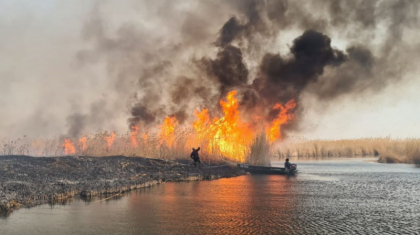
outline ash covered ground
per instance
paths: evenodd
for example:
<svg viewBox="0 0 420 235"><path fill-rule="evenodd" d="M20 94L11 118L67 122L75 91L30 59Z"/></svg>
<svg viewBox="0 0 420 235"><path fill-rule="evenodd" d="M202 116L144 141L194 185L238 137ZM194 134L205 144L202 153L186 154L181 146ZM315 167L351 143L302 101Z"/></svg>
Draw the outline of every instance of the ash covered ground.
<svg viewBox="0 0 420 235"><path fill-rule="evenodd" d="M0 213L8 213L21 207L28 207L46 203L54 203L76 196L84 198L90 198L105 194L116 194L139 188L148 187L164 182L172 182L202 180L209 180L245 174L236 167L222 163L214 166L204 166L200 169L196 169L188 160L169 161L158 159L153 159L138 157L125 157L121 156L105 157L40 157L18 156L0 156Z"/></svg>

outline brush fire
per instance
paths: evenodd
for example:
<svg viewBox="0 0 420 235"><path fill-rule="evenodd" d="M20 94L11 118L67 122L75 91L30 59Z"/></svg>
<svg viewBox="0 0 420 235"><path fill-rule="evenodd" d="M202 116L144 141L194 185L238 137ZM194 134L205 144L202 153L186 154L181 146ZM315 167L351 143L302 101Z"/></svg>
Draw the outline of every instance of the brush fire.
<svg viewBox="0 0 420 235"><path fill-rule="evenodd" d="M250 148L254 140L261 131L265 132L266 137L271 145L282 140L282 125L291 123L295 118L293 112L296 107L295 101L291 100L284 104L277 103L272 107L271 112L275 111L277 114L273 120L267 121L267 117L263 115L254 115L250 120L246 120L240 112L238 96L237 91L230 91L225 98L220 100L221 116L212 118L208 109L195 110L193 114L193 121L188 124L181 125L175 116L169 116L164 119L161 124L154 128L154 138L148 138L150 134L141 131L140 124L131 127L128 139L123 135L117 136L115 131L108 135L104 133L103 138L102 148L106 148L108 152L119 154L125 154L127 149L134 155L145 153L140 149L149 148L150 150L150 145L157 145L153 148L172 150L173 154L187 153L193 146L200 146L205 154L211 155L215 155L238 162L245 162L247 157L250 153ZM97 139L88 139L85 135L78 140L80 145L76 148L71 139L65 139L63 145L64 154L69 155L76 155L93 154L86 150L89 145L98 144ZM125 149L119 153L118 152L121 148L121 143ZM115 141L119 143L119 147L114 145ZM99 145L92 148L101 148ZM114 147L118 151L113 151Z"/></svg>
<svg viewBox="0 0 420 235"><path fill-rule="evenodd" d="M266 156L275 144L283 140L288 131L293 131L297 120L301 120L296 109L304 106L297 103L306 87L316 85L325 68L336 69L359 58L371 58L371 54L367 49L354 47L347 53L331 46L331 39L323 33L313 30L306 30L292 41L289 54L263 53L260 58L253 58L258 62L257 66L248 63L248 52L241 42L249 41L247 30L265 27L255 27L249 24L239 22L234 16L224 24L217 35L216 43L211 44L217 52L189 60L193 68L188 75L183 74L183 70L172 69L182 64L176 59L154 63L136 73L134 77L141 77L135 83L139 87L133 87L132 100L127 100L130 110L128 118L129 130L126 135L106 131L102 133L85 135L94 128L101 130L110 128L98 124L98 119L109 124L113 119L101 118L97 115L75 113L67 117L68 132L58 140L50 140L43 144L36 144L42 149L33 149L35 145L29 144L26 152L32 155L55 156L62 154L69 155L102 156L118 155L151 157L173 159L187 156L193 147L200 147L202 156L208 158L227 159L238 162L249 162L253 156ZM337 93L336 87L331 87L332 91L323 90L321 95ZM264 149L264 153L256 154L254 149ZM353 59L354 54L363 55ZM101 109L93 106L93 110Z"/></svg>
<svg viewBox="0 0 420 235"><path fill-rule="evenodd" d="M402 32L411 32L418 12L418 1L398 1L394 4L376 4L380 12L392 12L392 14L375 14L366 18L356 17L366 13L365 4L360 8L335 1L310 4L303 8L299 2L295 7L291 1L229 1L215 17L186 10L185 6L196 6L200 13L207 9L214 14L213 1L200 1L177 8L168 8L175 16L181 8L183 17L156 20L156 25L139 24L137 16L125 18L97 9L103 4L95 4L95 17L85 17L78 46L70 47L66 57L61 64L67 69L69 60L81 68L68 73L46 63L50 76L66 74L59 83L65 84L75 77L82 80L70 83L71 87L59 86L61 90L55 90L56 86L45 86L45 92L38 92L43 98L33 100L50 100L50 95L63 93L64 97L42 105L25 107L26 118L19 109L4 111L1 117L5 141L1 140L3 154L20 154L42 156L75 155L104 156L117 155L168 158L185 157L193 147L201 147L201 154L206 157L215 156L241 162L247 162L255 143L263 139L270 150L290 133L305 134L295 127L305 127L304 120L317 120L306 116L310 99L326 108L331 104L363 95L375 94L394 82L399 82L413 66L408 66L419 53L414 52L411 40L402 40ZM351 32L356 29L361 40L347 35L338 35L332 32ZM21 74L23 81L29 82L25 87L32 87L32 76ZM19 89L22 97L35 93ZM379 34L384 40L365 40ZM17 102L31 103L23 99L12 99ZM323 11L319 14L313 14L314 8ZM2 79L13 79L16 75L6 76ZM156 4L164 10L166 4ZM143 22L155 21L146 17ZM48 77L43 72L37 77ZM41 139L29 139L39 135ZM23 67L19 64L10 68ZM14 132L7 138L7 132ZM101 74L100 81L95 75ZM315 15L323 16L317 20ZM97 86L98 81L104 86ZM19 73L26 70L15 70Z"/></svg>
<svg viewBox="0 0 420 235"><path fill-rule="evenodd" d="M308 86L314 87L319 83L325 69L336 70L359 63L360 58L370 61L374 60L370 51L366 48L352 47L345 52L331 46L331 39L323 33L313 30L306 30L292 41L289 54L271 53L263 53L260 58L256 58L257 66L248 63L248 52L241 42L252 40L246 37L248 30L260 28L247 24L242 25L234 16L223 25L214 44L216 54L188 60L194 68L187 77L182 70L174 69L178 64L176 59L152 64L148 67L139 71L132 77L141 77L135 83L139 87L133 87L132 99L128 100L129 114L128 118L129 130L125 135L106 131L102 133L85 135L95 128L99 130L109 129L109 126L101 126L98 121L112 123L112 119L104 118L100 115L75 113L66 118L68 130L59 140L49 140L43 144L29 144L22 152L40 156L74 155L95 156L108 156L113 155L140 156L171 159L186 157L193 147L200 147L202 156L206 158L227 159L238 162L248 162L252 159L267 156L274 145L285 138L288 131L294 131L298 120L302 120L301 112L296 112L297 107L305 107L299 103L302 94ZM326 88L314 93L320 97L340 95L341 82L334 82L339 87L318 85ZM93 110L101 109L93 105ZM254 152L259 149L260 155Z"/></svg>
<svg viewBox="0 0 420 235"><path fill-rule="evenodd" d="M253 114L250 119L240 111L240 102L237 91L232 91L219 101L220 109L220 115L214 114L207 108L193 110L191 114L191 121L181 124L175 116L168 116L162 120L161 124L154 127L143 127L141 121L137 125L131 126L129 134L119 135L114 132L92 135L84 135L78 139L65 138L61 146L61 154L70 155L84 155L97 156L118 155L141 156L166 158L181 157L187 155L191 148L200 146L204 155L227 159L238 162L245 162L250 153L255 138L263 132L268 143L272 145L283 139L282 129L283 125L292 123L295 119L293 112L297 106L293 99L284 104L278 103L264 113ZM40 149L28 151L45 155L59 155L60 150ZM47 148L47 146L54 146L54 143L37 145L31 148ZM269 117L273 112L277 114L270 121Z"/></svg>
<svg viewBox="0 0 420 235"><path fill-rule="evenodd" d="M223 41L229 38L228 25L236 22L234 18L223 26L216 44L217 54L213 57L204 57L193 61L199 75L196 80L183 76L174 79L175 83L170 83L169 93L157 89L163 89L159 72L166 71L171 65L167 63L162 63L147 72L147 79L152 79L159 87L151 86L149 80L139 80L141 93L136 93L134 102L130 102L129 133L125 135L117 134L113 132L91 136L78 143L83 143L76 147L71 143L77 141L75 137L81 135L83 126L80 115L72 116L69 134L73 138L65 138L62 153L69 155L82 155L99 156L114 155L141 156L161 158L178 158L187 156L193 147L201 147L201 154L208 158L227 159L238 162L249 162L256 156L260 158L268 155L275 145L286 137L286 133L294 128L297 120L301 120L296 111L301 94L308 85L317 83L319 77L323 72L325 67L338 67L350 59L344 52L331 47L331 41L328 36L313 30L306 30L294 40L288 56L269 53L265 54L256 68L257 73L252 77L241 48L236 46L233 40ZM256 154L256 149L264 149L264 153ZM240 34L236 34L238 41L243 40Z"/></svg>

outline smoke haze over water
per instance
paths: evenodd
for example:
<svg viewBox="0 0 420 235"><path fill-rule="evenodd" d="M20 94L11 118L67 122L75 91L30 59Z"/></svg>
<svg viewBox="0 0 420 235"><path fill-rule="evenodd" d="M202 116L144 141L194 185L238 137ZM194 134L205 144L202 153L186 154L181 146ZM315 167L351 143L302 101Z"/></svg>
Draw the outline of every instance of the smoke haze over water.
<svg viewBox="0 0 420 235"><path fill-rule="evenodd" d="M276 0L186 1L182 0L150 1L125 0L121 1L6 1L0 3L0 128L0 137L46 137L57 136L78 137L82 134L108 130L126 133L130 126L139 124L143 127L160 124L165 116L175 115L181 124L192 119L195 108L208 108L215 113L220 112L219 100L232 90L237 90L241 101L240 109L246 114L269 111L276 102L284 103L291 99L297 100L297 122L285 129L292 134L304 135L317 130L320 136L330 135L334 138L363 136L354 131L344 135L335 135L333 131L320 132L319 127L324 127L331 116L335 126L342 126L349 122L336 115L341 112L347 115L352 109L367 113L396 113L388 110L398 105L398 100L412 102L412 106L404 103L401 110L411 110L407 118L396 119L399 115L378 118L387 119L391 122L380 122L375 130L406 121L406 126L390 127L389 132L364 133L364 137L392 134L411 136L410 118L420 117L420 110L413 89L420 84L416 63L420 56L419 33L419 1L294 1ZM365 126L377 123L371 115L359 121L359 132L366 130ZM275 112L266 118L275 117Z"/></svg>

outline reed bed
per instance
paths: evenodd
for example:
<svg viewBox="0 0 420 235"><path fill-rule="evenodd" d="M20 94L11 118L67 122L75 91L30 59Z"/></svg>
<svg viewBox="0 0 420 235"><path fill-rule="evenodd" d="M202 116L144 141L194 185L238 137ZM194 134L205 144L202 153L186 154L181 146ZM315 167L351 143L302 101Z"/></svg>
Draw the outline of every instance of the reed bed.
<svg viewBox="0 0 420 235"><path fill-rule="evenodd" d="M105 132L82 136L70 140L75 149L75 153L66 154L64 144L65 138L39 139L26 138L20 138L16 140L0 140L0 155L26 155L42 157L62 156L66 155L77 156L95 156L99 157L106 156L114 156L143 157L169 160L182 159L190 159L191 149L201 147L200 154L201 160L206 164L210 164L222 161L235 161L232 157L228 157L223 154L218 147L213 145L218 140L203 140L197 137L195 133L192 129L186 128L178 131L172 138L164 138L157 132L146 132L147 138L143 138L142 134L138 134L134 139L135 145L133 142L133 136L129 133L116 135L110 147L106 139L110 137L111 133ZM231 156L246 156L251 152L249 148L232 149ZM224 141L229 141L229 137L224 137ZM84 143L80 142L83 137Z"/></svg>
<svg viewBox="0 0 420 235"><path fill-rule="evenodd" d="M272 157L271 147L264 132L261 132L260 134L256 136L253 142L250 147L250 152L247 156L247 160L246 160L249 164L256 165L267 166L271 166L271 155Z"/></svg>
<svg viewBox="0 0 420 235"><path fill-rule="evenodd" d="M117 135L110 148L107 144L106 137L110 137L110 133L106 132L86 136L85 146L76 139L72 140L76 150L73 156L114 156L119 155L132 157L137 156L170 160L179 159L188 159L192 148L201 147L200 155L205 164L223 161L235 161L234 157L238 155L245 156L245 161L251 164L270 166L270 160L283 160L289 157L293 161L347 157L366 157L377 156L380 162L389 163L408 163L420 166L420 139L405 139L375 138L340 140L298 140L291 141L287 140L275 146L270 146L265 134L258 134L250 145L240 149L233 149L230 157L220 153L220 149L212 145L210 140L204 140L197 138L192 130L186 129L179 131L174 137L170 145L157 133L147 133L147 140L140 135L135 138L137 145L133 144L130 133ZM0 140L0 155L60 156L66 155L63 146L64 138L46 139L39 139L21 138L16 140Z"/></svg>
<svg viewBox="0 0 420 235"><path fill-rule="evenodd" d="M296 141L284 142L278 146L276 152L275 150L274 158L278 160L283 160L287 158L292 158L296 160L327 159L329 158L350 157L368 157L373 156L378 157L380 162L389 163L412 163L420 166L420 139L402 139L380 138L367 138L365 139L333 140L320 140Z"/></svg>

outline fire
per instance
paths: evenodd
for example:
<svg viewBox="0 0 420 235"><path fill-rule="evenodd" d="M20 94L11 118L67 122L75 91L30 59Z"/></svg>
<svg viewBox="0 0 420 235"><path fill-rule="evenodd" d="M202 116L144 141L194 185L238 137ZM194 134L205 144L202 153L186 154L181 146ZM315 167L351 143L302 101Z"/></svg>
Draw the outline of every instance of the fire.
<svg viewBox="0 0 420 235"><path fill-rule="evenodd" d="M291 120L293 120L295 117L293 113L289 112L296 107L296 104L294 100L289 100L284 106L281 104L277 103L273 108L273 110L279 110L279 114L278 114L277 118L272 121L270 126L267 131L267 136L269 140L270 144L276 141L277 140L282 138L281 133L281 125L286 124Z"/></svg>
<svg viewBox="0 0 420 235"><path fill-rule="evenodd" d="M139 129L139 126L132 126L131 129L131 133L130 138L131 142L134 147L137 147L137 137Z"/></svg>
<svg viewBox="0 0 420 235"><path fill-rule="evenodd" d="M208 109L204 109L200 112L199 113L196 109L195 113L194 113L197 119L193 122L193 127L197 134L197 139L198 143L199 143L205 140L206 136L207 135L206 130L211 124L208 112Z"/></svg>
<svg viewBox="0 0 420 235"><path fill-rule="evenodd" d="M105 136L105 141L106 139L108 149L112 149L111 148L115 139L115 132L112 132L110 136Z"/></svg>
<svg viewBox="0 0 420 235"><path fill-rule="evenodd" d="M176 117L172 116L174 117L167 117L165 118L163 123L160 127L160 135L159 133L160 139L160 143L166 143L166 145L171 148L175 140L175 130L178 124Z"/></svg>
<svg viewBox="0 0 420 235"><path fill-rule="evenodd" d="M74 145L71 141L70 139L65 139L63 146L66 156L67 155L75 154L76 152L75 146Z"/></svg>
<svg viewBox="0 0 420 235"><path fill-rule="evenodd" d="M210 120L209 113L207 109L195 112L196 119L192 125L196 133L196 143L199 143L210 154L219 154L234 160L241 162L245 162L250 150L250 145L257 134L257 127L254 123L258 123L263 120L261 116L253 115L252 118L255 122L244 122L241 117L238 100L236 99L237 91L232 91L227 94L226 99L219 101L223 111L223 117ZM290 111L296 107L295 100L291 100L284 105L278 103L272 108L279 111L278 116L267 126L266 131L270 144L281 138L281 125L285 124L294 119L294 115ZM187 141L187 145L191 143L194 141Z"/></svg>
<svg viewBox="0 0 420 235"><path fill-rule="evenodd" d="M197 119L193 124L194 129L196 130L199 141L205 144L207 146L204 146L210 154L219 154L244 163L248 148L254 136L253 129L250 125L241 121L240 117L240 113L238 109L238 101L235 97L237 93L236 91L232 91L227 94L226 101L221 99L220 104L222 108L224 116L222 118L211 121L208 115L208 110L206 109L200 112L195 113Z"/></svg>
<svg viewBox="0 0 420 235"><path fill-rule="evenodd" d="M82 151L83 149L83 152L86 148L86 144L87 138L88 137L84 136L83 137L79 139L79 145Z"/></svg>
<svg viewBox="0 0 420 235"><path fill-rule="evenodd" d="M275 119L269 121L266 115L269 110L260 107L260 111L252 114L248 113L245 116L240 109L236 91L230 91L225 98L220 100L220 106L222 110L222 114L218 118L215 113L210 115L209 109L194 110L195 121L181 126L175 116L169 116L164 119L161 125L155 128L140 133L139 125L132 126L130 135L128 136L127 141L131 141L131 148L129 154L140 155L155 154L154 148L158 148L162 151L166 151L171 148L176 147L179 152L189 151L192 147L201 147L202 153L227 158L239 162L246 162L251 153L252 145L256 137L262 135L266 135L268 143L264 146L271 146L275 141L283 139L282 132L282 126L289 123L295 119L293 111L296 107L296 102L291 100L285 104L275 104L271 110L278 113ZM97 155L103 155L109 153L114 146L115 140L117 137L114 131L109 134L102 135L106 141L107 147L100 150L106 152ZM70 139L66 139L63 145L66 155L76 154L76 149ZM86 145L87 137L85 136L79 139L79 146L77 150L82 151L86 150ZM140 140L143 148L137 148ZM163 145L169 148L159 148ZM95 148L96 151L101 148ZM159 156L153 155L154 158ZM216 118L212 118L214 114ZM160 156L163 152L159 152Z"/></svg>

